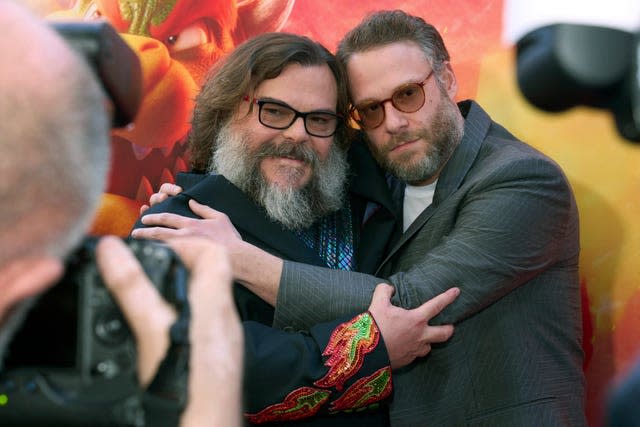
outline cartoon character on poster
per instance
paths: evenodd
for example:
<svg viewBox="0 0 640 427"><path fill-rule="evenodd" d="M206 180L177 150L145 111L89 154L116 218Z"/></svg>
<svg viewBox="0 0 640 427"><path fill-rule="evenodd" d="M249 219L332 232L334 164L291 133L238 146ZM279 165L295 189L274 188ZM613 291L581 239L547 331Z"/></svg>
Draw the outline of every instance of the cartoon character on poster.
<svg viewBox="0 0 640 427"><path fill-rule="evenodd" d="M219 58L238 44L256 34L280 29L291 11L293 0L200 1L187 0L146 1L142 0L100 0L96 1L78 1L49 15L50 18L107 19L135 51L141 61L143 80L143 99L133 126L112 130L112 166L107 190L103 197L100 209L91 231L97 234L127 235L139 213L139 208L163 182L173 182L177 173L189 169L185 143L194 99L204 75Z"/></svg>

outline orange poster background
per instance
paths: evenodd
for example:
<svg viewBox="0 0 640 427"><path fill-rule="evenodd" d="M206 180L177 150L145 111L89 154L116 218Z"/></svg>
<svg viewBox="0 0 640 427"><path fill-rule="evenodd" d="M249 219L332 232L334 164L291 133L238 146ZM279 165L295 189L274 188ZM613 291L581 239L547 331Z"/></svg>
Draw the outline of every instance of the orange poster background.
<svg viewBox="0 0 640 427"><path fill-rule="evenodd" d="M145 102L133 133L113 133L114 169L94 231L126 234L137 214L138 207L161 182L171 180L175 173L186 168L179 142L186 133L192 98L204 71L221 54L255 32L279 30L305 34L320 41L333 50L341 36L372 9L399 8L424 17L441 31L450 51L460 87L459 99L475 97L493 117L517 136L551 156L562 166L572 182L578 201L581 218L581 278L584 288L585 340L588 417L592 426L602 425L603 402L610 381L624 374L640 351L640 299L637 258L640 254L640 146L634 146L619 137L608 112L578 107L562 114L550 114L535 109L523 99L516 85L513 47L502 43L502 0L462 0L455 2L440 0L373 1L367 0L294 0L195 1L185 0L165 1L173 9L164 22L134 31L118 7L119 1L33 0L42 15L71 7L70 15L85 16L88 10L98 10L124 34L134 33L126 38L139 52L145 43L153 41L160 55L171 67L160 68L153 85L147 84ZM206 46L179 52L166 51L167 37L205 20L225 23L231 33L226 45ZM156 57L143 59L146 83L159 62ZM142 8L153 2L129 0ZM130 155L134 150L141 159Z"/></svg>

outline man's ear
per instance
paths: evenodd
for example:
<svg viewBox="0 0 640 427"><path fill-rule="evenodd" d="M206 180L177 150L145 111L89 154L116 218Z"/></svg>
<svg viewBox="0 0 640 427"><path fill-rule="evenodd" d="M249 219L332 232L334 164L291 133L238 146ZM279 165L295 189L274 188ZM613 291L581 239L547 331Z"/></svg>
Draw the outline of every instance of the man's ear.
<svg viewBox="0 0 640 427"><path fill-rule="evenodd" d="M39 294L52 285L61 277L64 270L64 266L61 260L51 257L44 257L38 257L26 258L13 260L4 266L0 266L0 322L11 307L23 300L32 296Z"/></svg>
<svg viewBox="0 0 640 427"><path fill-rule="evenodd" d="M457 79L450 62L445 62L444 67L440 73L440 78L447 94L452 101L454 101L458 91Z"/></svg>

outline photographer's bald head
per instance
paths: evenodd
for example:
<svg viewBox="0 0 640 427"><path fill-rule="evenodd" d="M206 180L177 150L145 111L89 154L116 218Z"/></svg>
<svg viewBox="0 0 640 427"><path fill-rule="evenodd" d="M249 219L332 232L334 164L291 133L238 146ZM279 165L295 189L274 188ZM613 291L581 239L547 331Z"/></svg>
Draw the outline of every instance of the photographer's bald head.
<svg viewBox="0 0 640 427"><path fill-rule="evenodd" d="M109 156L109 139L110 119L107 110L107 99L98 81L86 62L73 51L64 40L40 19L15 2L7 0L0 0L0 28L4 29L0 42L0 164L0 198L2 205L0 212L0 344L0 356L8 338L12 323L17 323L30 298L54 283L63 273L63 258L85 235L105 185Z"/></svg>

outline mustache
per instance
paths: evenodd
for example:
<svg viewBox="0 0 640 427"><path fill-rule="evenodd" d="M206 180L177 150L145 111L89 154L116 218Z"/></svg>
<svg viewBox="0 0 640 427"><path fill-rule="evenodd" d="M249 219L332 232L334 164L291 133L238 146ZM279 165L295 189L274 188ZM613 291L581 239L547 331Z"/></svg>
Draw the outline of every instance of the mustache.
<svg viewBox="0 0 640 427"><path fill-rule="evenodd" d="M305 162L315 166L319 160L316 154L308 145L297 143L285 142L277 144L271 141L263 144L255 153L255 157L259 160L268 157L285 157Z"/></svg>
<svg viewBox="0 0 640 427"><path fill-rule="evenodd" d="M413 132L403 132L399 134L392 136L388 142L387 146L390 150L404 143L418 139L422 138L423 139L428 139L426 132L422 131L415 131Z"/></svg>

